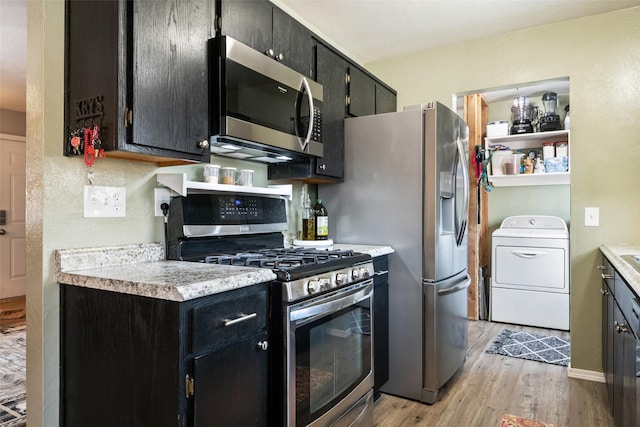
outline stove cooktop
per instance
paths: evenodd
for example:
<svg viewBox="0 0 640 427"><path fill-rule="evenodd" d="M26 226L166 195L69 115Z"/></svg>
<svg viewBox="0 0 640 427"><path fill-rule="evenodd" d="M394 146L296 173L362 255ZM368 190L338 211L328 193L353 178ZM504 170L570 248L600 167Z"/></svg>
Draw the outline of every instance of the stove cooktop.
<svg viewBox="0 0 640 427"><path fill-rule="evenodd" d="M221 254L209 255L202 258L202 262L223 265L234 265L272 269L280 281L290 281L348 267L359 263L371 261L370 255L347 250L296 248L277 248L245 251L233 254Z"/></svg>

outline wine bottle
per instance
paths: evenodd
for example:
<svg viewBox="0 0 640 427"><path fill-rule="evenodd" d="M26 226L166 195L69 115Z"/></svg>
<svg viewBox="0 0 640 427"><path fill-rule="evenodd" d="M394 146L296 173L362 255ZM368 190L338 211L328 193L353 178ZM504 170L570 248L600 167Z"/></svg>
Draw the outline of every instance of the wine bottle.
<svg viewBox="0 0 640 427"><path fill-rule="evenodd" d="M322 203L322 199L317 199L316 205L314 206L315 218L315 240L327 240L329 232L329 221L328 212L326 208Z"/></svg>

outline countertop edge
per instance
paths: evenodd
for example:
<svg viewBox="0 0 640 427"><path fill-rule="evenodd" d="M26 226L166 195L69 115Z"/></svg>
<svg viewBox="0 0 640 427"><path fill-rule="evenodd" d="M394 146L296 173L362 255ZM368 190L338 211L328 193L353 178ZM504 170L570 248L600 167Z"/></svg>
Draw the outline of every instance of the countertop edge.
<svg viewBox="0 0 640 427"><path fill-rule="evenodd" d="M636 295L636 296L640 296L640 272L639 272L620 257L624 255L629 255L640 254L640 245L634 244L604 244L599 247L601 252L609 261L622 277Z"/></svg>
<svg viewBox="0 0 640 427"><path fill-rule="evenodd" d="M56 282L68 285L181 302L240 288L276 280L277 276L269 269L208 264L168 260L164 260L164 247L159 243L142 243L116 246L67 249L55 250L55 270L54 275ZM342 244L336 244L334 249L348 249L369 254L374 258L396 252L389 246Z"/></svg>

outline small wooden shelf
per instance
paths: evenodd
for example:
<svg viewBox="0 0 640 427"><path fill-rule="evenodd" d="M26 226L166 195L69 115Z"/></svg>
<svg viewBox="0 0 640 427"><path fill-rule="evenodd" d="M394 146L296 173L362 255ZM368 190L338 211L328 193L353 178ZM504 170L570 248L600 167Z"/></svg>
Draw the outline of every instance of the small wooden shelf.
<svg viewBox="0 0 640 427"><path fill-rule="evenodd" d="M275 185L264 188L265 187L242 186L222 184L213 184L196 181L188 181L186 173L167 173L165 174L157 174L157 182L167 187L180 196L186 196L190 193L217 192L226 192L246 194L284 196L291 200L293 190L291 185Z"/></svg>

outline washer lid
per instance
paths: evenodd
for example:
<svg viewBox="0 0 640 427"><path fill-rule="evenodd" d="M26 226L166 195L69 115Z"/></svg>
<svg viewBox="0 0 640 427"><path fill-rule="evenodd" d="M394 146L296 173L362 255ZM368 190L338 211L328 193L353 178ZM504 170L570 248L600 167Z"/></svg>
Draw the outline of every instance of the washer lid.
<svg viewBox="0 0 640 427"><path fill-rule="evenodd" d="M521 215L509 217L503 220L500 228L493 233L493 236L518 237L564 238L568 238L569 236L566 224L562 219L554 216L534 215Z"/></svg>

